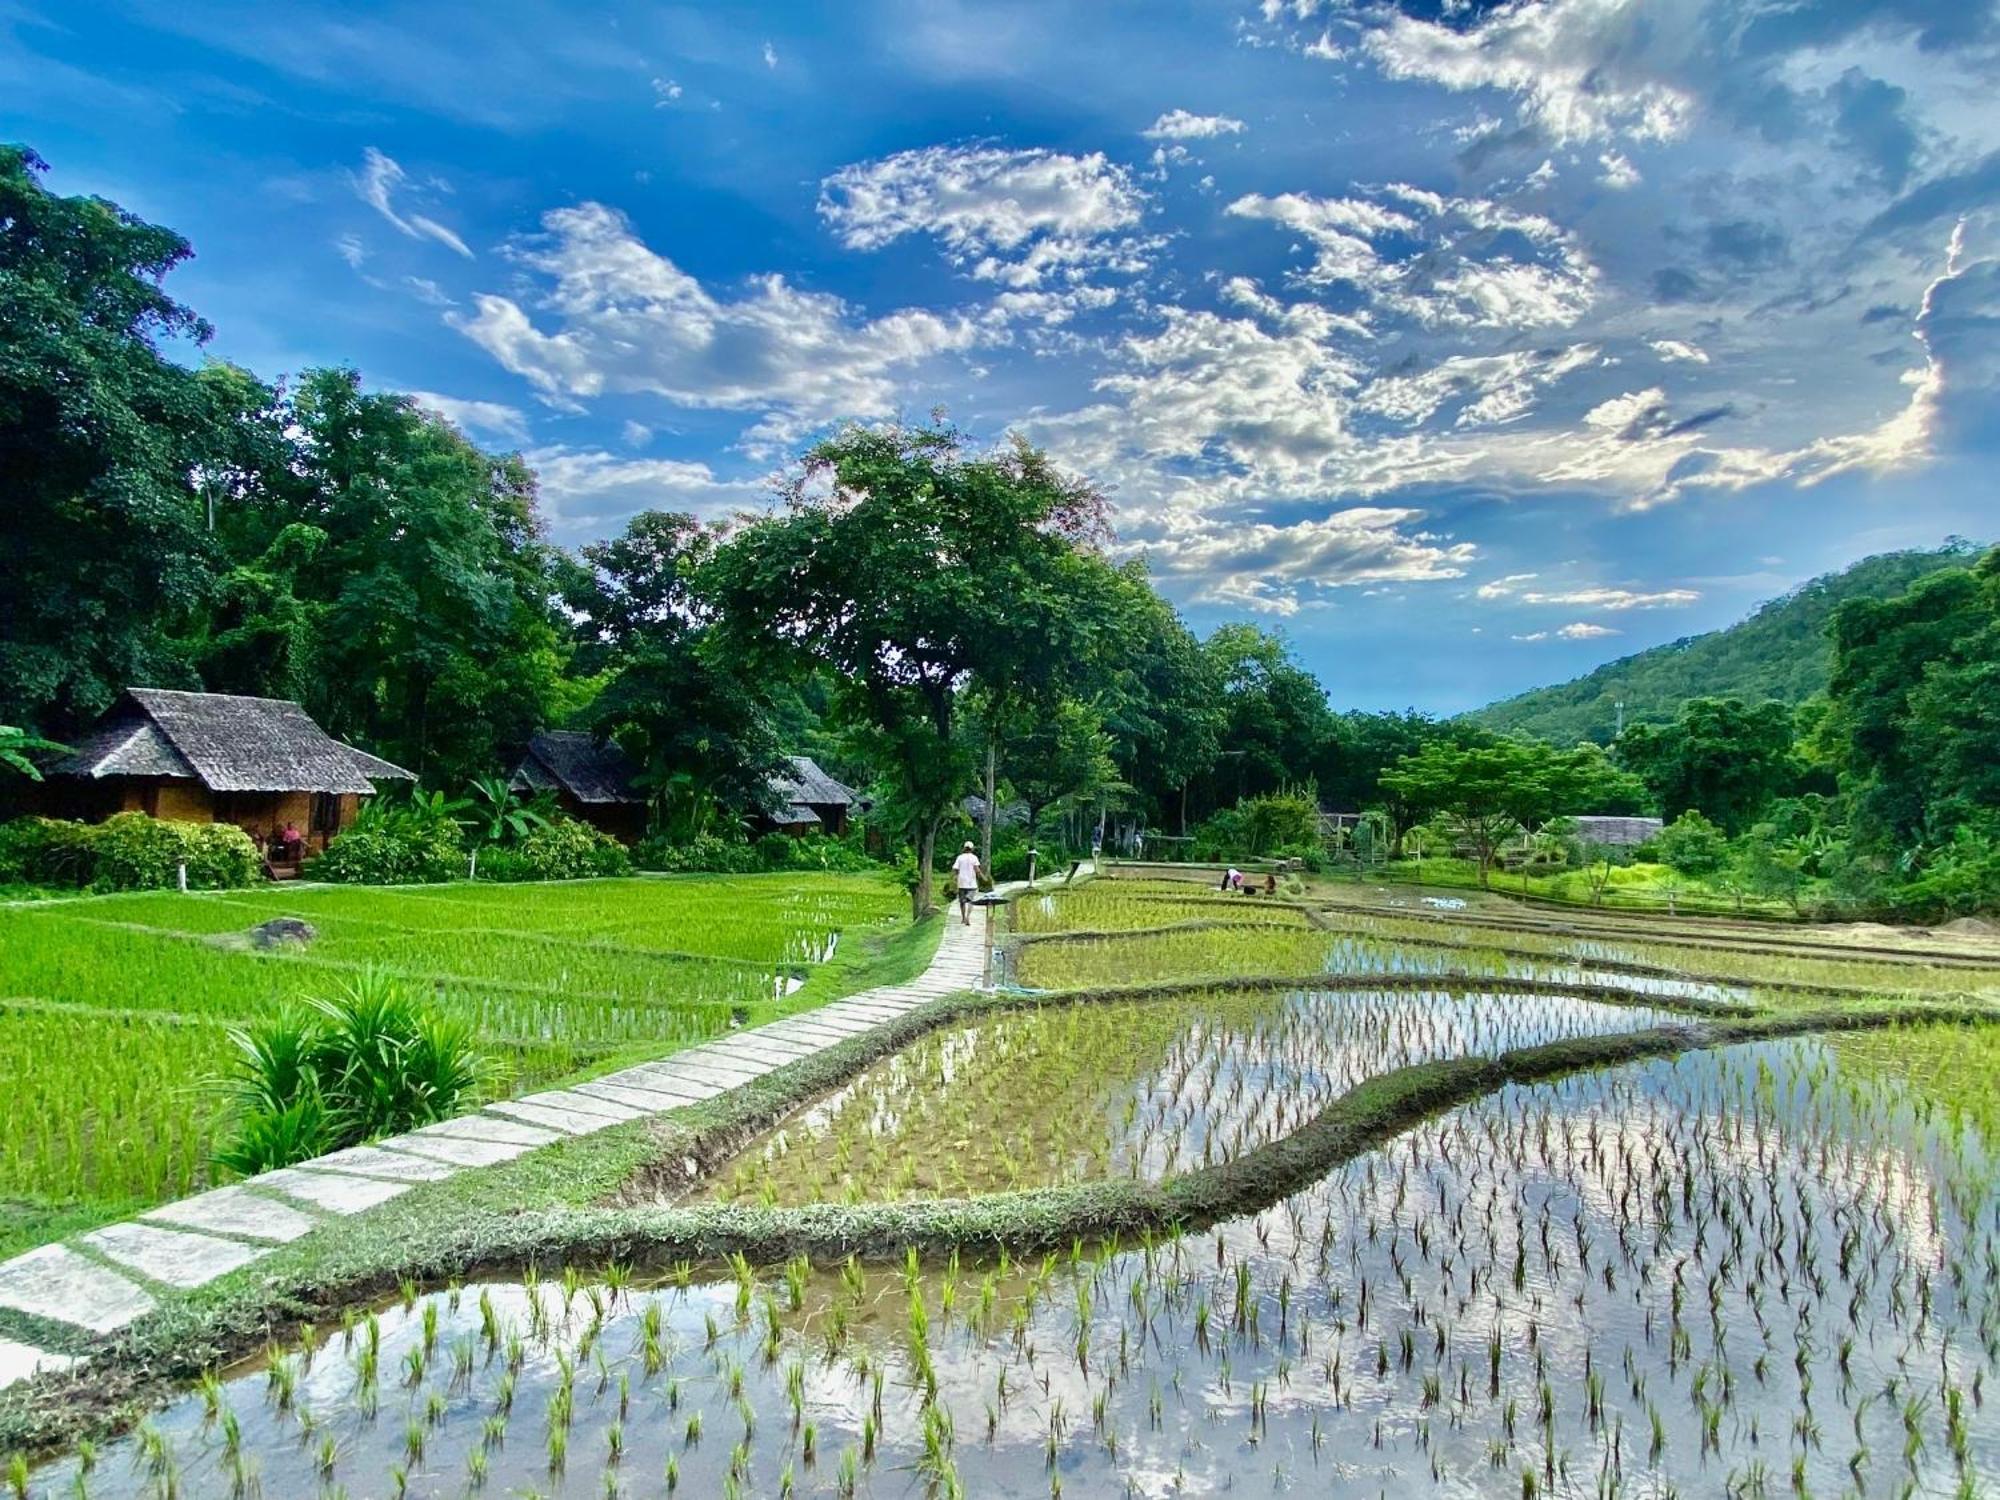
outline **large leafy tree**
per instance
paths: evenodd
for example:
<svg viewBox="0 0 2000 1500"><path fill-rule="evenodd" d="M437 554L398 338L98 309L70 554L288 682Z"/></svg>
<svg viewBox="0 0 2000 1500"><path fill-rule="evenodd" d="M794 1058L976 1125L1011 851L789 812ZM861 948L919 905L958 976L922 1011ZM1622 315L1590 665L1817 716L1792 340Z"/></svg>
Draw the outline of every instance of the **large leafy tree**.
<svg viewBox="0 0 2000 1500"><path fill-rule="evenodd" d="M1223 718L1217 767L1210 779L1213 805L1231 804L1242 798L1297 783L1310 774L1331 731L1332 719L1323 687L1312 674L1296 662L1284 638L1248 624L1234 623L1220 626L1202 645L1219 692Z"/></svg>
<svg viewBox="0 0 2000 1500"><path fill-rule="evenodd" d="M1671 820L1692 808L1733 834L1744 831L1773 799L1794 792L1804 771L1793 752L1793 711L1776 700L1752 706L1739 699L1700 698L1683 704L1671 725L1638 725L1627 730L1617 744L1617 760L1643 780L1662 813Z"/></svg>
<svg viewBox="0 0 2000 1500"><path fill-rule="evenodd" d="M1113 682L1099 700L1120 776L1161 822L1174 810L1181 833L1186 833L1189 785L1214 768L1224 721L1223 707L1212 663L1199 642L1167 602L1154 592L1137 570L1127 570L1127 598L1132 624Z"/></svg>
<svg viewBox="0 0 2000 1500"><path fill-rule="evenodd" d="M1433 743L1447 743L1463 747L1493 742L1494 736L1467 720L1441 721L1414 709L1397 712L1350 712L1335 716L1314 768L1320 797L1336 809L1356 811L1372 807L1380 809L1385 819L1392 858L1401 858L1404 838L1426 813L1382 780L1384 772Z"/></svg>
<svg viewBox="0 0 2000 1500"><path fill-rule="evenodd" d="M2000 823L2000 547L1988 552L1972 572L1978 587L1964 602L1964 627L1942 660L1925 663L1923 681L1909 694L1909 752L1925 783L1926 821L1934 836L1941 839L1970 822Z"/></svg>
<svg viewBox="0 0 2000 1500"><path fill-rule="evenodd" d="M241 545L269 574L283 556L288 576L244 585L257 598L240 633L266 638L290 634L287 621L302 607L317 624L311 669L302 675L306 704L330 731L368 743L423 775L455 784L498 763L504 750L547 721L559 699L564 645L555 620L553 556L542 541L533 474L517 456L491 456L401 395L366 392L352 370L308 371L286 403L284 418L297 439L292 469L235 522ZM297 559L309 533L317 533L309 560Z"/></svg>
<svg viewBox="0 0 2000 1500"><path fill-rule="evenodd" d="M192 253L186 241L101 199L52 195L38 179L46 164L24 148L0 146L0 524L7 584L0 591L0 717L66 732L91 719L132 682L198 685L176 642L181 626L209 595L215 550L200 476L223 467L268 394L235 371L197 371L168 357L166 346L197 347L209 337L209 326L163 290L163 279Z"/></svg>
<svg viewBox="0 0 2000 1500"><path fill-rule="evenodd" d="M1071 698L1052 703L1034 705L1024 724L1008 735L1007 784L1026 812L1026 836L1031 846L1036 842L1042 820L1050 811L1088 804L1128 788L1118 777L1113 740L1097 707Z"/></svg>
<svg viewBox="0 0 2000 1500"><path fill-rule="evenodd" d="M912 905L919 915L930 907L936 834L974 778L976 754L960 723L967 695L1008 691L1048 652L1044 640L1028 638L1042 627L1067 629L1062 611L1080 602L1069 590L1102 530L1102 500L1024 444L980 454L949 426L850 428L809 451L789 492L787 513L749 525L720 550L713 565L714 595L729 647L754 669L801 675L823 668L838 680L832 711L889 775L892 803L906 814L918 858Z"/></svg>
<svg viewBox="0 0 2000 1500"><path fill-rule="evenodd" d="M1835 613L1831 628L1834 652L1829 708L1819 734L1831 746L1843 791L1851 800L1856 835L1863 845L1898 851L1948 839L1957 825L1977 809L2000 810L2000 733L1994 711L2000 704L2000 556L1990 552L1975 569L1956 568L1932 574L1893 599L1849 601Z"/></svg>
<svg viewBox="0 0 2000 1500"><path fill-rule="evenodd" d="M579 663L605 678L584 720L601 737L615 738L640 765L657 820L686 835L705 831L722 811L761 806L780 757L768 693L719 638L713 610L702 591L702 572L715 552L715 533L687 515L649 511L632 518L618 538L585 546L564 592L577 621Z"/></svg>
<svg viewBox="0 0 2000 1500"><path fill-rule="evenodd" d="M1594 745L1563 753L1540 743L1498 740L1464 745L1439 740L1428 744L1381 776L1382 786L1423 815L1443 815L1459 838L1474 847L1481 883L1486 884L1500 844L1517 830L1533 830L1555 818L1582 810L1605 811L1607 802L1629 802L1640 793L1635 781L1609 765Z"/></svg>

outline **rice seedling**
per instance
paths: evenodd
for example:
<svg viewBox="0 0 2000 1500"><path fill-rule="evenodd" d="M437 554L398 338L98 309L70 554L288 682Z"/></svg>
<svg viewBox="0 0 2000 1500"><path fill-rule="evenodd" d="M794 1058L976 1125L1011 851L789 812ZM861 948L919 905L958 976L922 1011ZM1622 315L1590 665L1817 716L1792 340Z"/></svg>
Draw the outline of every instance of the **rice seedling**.
<svg viewBox="0 0 2000 1500"><path fill-rule="evenodd" d="M559 1291L537 1277L436 1294L353 1330L351 1364L376 1347L393 1367L428 1346L486 1420L485 1439L414 1421L438 1455L482 1452L490 1492L861 1493L867 1473L932 1494L1287 1491L1337 1496L1450 1495L1989 1494L2000 1471L2000 1409L1984 1393L2000 1355L2000 1202L1975 1065L1985 1035L1938 1027L1828 1042L1800 1038L1686 1054L1517 1087L1428 1118L1279 1203L1201 1232L1071 1244L1043 1253L676 1266L658 1289L572 1275ZM1444 988L1219 995L1015 1011L931 1037L782 1124L726 1168L717 1196L806 1202L1168 1174L1272 1142L1384 1069L1660 1023L1670 1010ZM418 1467L358 1413L338 1405L315 1419L355 1494L394 1492L379 1476ZM192 1465L243 1397L201 1388L159 1422ZM277 1493L316 1492L316 1445L265 1450ZM537 1422L546 1446L503 1443L512 1409ZM113 1464L113 1495L144 1493L145 1465ZM1622 958L1550 951L1549 963L1607 965ZM1265 927L1259 943L1342 936ZM1090 931L1155 926L1099 913ZM460 1350L486 1350L461 1377Z"/></svg>

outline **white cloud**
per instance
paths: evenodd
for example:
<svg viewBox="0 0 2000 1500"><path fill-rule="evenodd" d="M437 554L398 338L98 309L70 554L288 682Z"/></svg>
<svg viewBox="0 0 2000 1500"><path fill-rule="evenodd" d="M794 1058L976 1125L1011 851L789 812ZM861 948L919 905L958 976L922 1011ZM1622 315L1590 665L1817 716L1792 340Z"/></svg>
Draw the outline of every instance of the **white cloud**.
<svg viewBox="0 0 2000 1500"><path fill-rule="evenodd" d="M722 479L706 463L671 459L623 457L601 449L558 446L536 448L523 455L540 477L540 496L557 532L572 535L603 535L618 528L630 516L648 508L688 513L707 521L724 520L740 512L764 508L770 501L774 490L769 479Z"/></svg>
<svg viewBox="0 0 2000 1500"><path fill-rule="evenodd" d="M1649 345L1664 362L1687 362L1706 365L1709 361L1709 357L1704 350L1688 342L1674 339L1658 339L1649 341Z"/></svg>
<svg viewBox="0 0 2000 1500"><path fill-rule="evenodd" d="M407 183L407 175L399 164L373 146L366 148L362 170L353 180L357 194L403 234L412 238L429 238L470 260L474 253L457 234L435 220L422 214L399 212L394 201L396 191Z"/></svg>
<svg viewBox="0 0 2000 1500"><path fill-rule="evenodd" d="M458 398L426 391L414 390L404 393L416 404L464 430L499 436L517 442L526 441L528 434L526 418L520 409L500 402Z"/></svg>
<svg viewBox="0 0 2000 1500"><path fill-rule="evenodd" d="M621 438L629 448L642 448L649 444L653 436L652 428L635 420L627 420L620 426Z"/></svg>
<svg viewBox="0 0 2000 1500"><path fill-rule="evenodd" d="M761 55L762 60L767 69L775 69L778 65L778 55L773 44L768 39L762 43Z"/></svg>
<svg viewBox="0 0 2000 1500"><path fill-rule="evenodd" d="M1526 591L1519 594L1520 601L1527 604L1574 606L1615 611L1685 606L1698 602L1702 595L1697 591L1679 588L1647 592L1598 586L1588 586L1552 592Z"/></svg>
<svg viewBox="0 0 2000 1500"><path fill-rule="evenodd" d="M1286 526L1261 523L1189 527L1140 542L1132 550L1144 558L1162 586L1195 602L1238 607L1260 613L1291 615L1301 609L1303 592L1369 584L1447 580L1462 576L1477 549L1413 528L1425 517L1421 509L1356 507Z"/></svg>
<svg viewBox="0 0 2000 1500"><path fill-rule="evenodd" d="M1309 285L1347 284L1356 288L1376 307L1411 319L1425 327L1521 328L1572 325L1594 304L1598 273L1576 238L1545 216L1522 212L1488 199L1449 197L1394 183L1372 197L1319 198L1308 194L1244 195L1228 206L1230 215L1278 223L1303 235L1315 250L1315 263L1300 276Z"/></svg>
<svg viewBox="0 0 2000 1500"><path fill-rule="evenodd" d="M1055 270L1076 276L1096 269L1135 270L1143 268L1144 241L1126 233L1141 222L1146 199L1127 170L1098 153L1076 156L1043 149L1015 150L986 146L935 146L845 167L823 181L818 210L848 248L873 251L909 234L936 236L956 262L984 278L1030 286Z"/></svg>
<svg viewBox="0 0 2000 1500"><path fill-rule="evenodd" d="M1599 155L1599 163L1602 170L1598 180L1604 187L1622 191L1637 186L1643 180L1639 171L1627 157L1616 151L1607 151Z"/></svg>
<svg viewBox="0 0 2000 1500"><path fill-rule="evenodd" d="M1453 425L1460 429L1488 427L1518 420L1529 413L1540 390L1593 363L1599 355L1595 346L1581 344L1554 351L1518 351L1487 356L1451 355L1428 369L1412 375L1380 378L1369 385L1356 404L1359 408L1405 424L1426 424L1445 404L1460 403Z"/></svg>
<svg viewBox="0 0 2000 1500"><path fill-rule="evenodd" d="M1592 141L1623 135L1646 139L1670 139L1684 133L1695 110L1689 93L1642 67L1662 31L1693 22L1668 15L1671 8L1627 0L1525 0L1494 9L1478 25L1455 27L1392 11L1363 35L1362 48L1388 78L1426 81L1452 91L1492 89L1517 97L1522 115L1558 143Z"/></svg>
<svg viewBox="0 0 2000 1500"><path fill-rule="evenodd" d="M1224 115L1199 115L1177 107L1161 115L1142 133L1147 139L1169 140L1210 139L1224 135L1241 133L1247 128L1242 120Z"/></svg>
<svg viewBox="0 0 2000 1500"><path fill-rule="evenodd" d="M1481 585L1476 589L1477 598L1488 600L1506 597L1512 594L1520 584L1534 580L1538 575L1532 572L1504 576Z"/></svg>
<svg viewBox="0 0 2000 1500"><path fill-rule="evenodd" d="M715 294L638 238L622 215L600 204L588 203L544 214L544 235L511 251L524 266L548 280L533 315L512 297L478 294L471 314L449 314L446 320L552 403L570 406L606 394L653 394L685 407L769 411L763 431L782 439L805 425L846 417L880 417L894 412L901 374L938 354L970 347L981 334L972 320L911 309L866 319L836 296L799 290L775 274L752 278L734 299Z"/></svg>
<svg viewBox="0 0 2000 1500"><path fill-rule="evenodd" d="M684 93L683 85L674 80L655 76L651 81L651 87L655 96L655 108L665 108L680 100Z"/></svg>
<svg viewBox="0 0 2000 1500"><path fill-rule="evenodd" d="M366 259L366 251L359 237L350 233L339 236L333 244L336 251L350 268L360 270Z"/></svg>
<svg viewBox="0 0 2000 1500"><path fill-rule="evenodd" d="M1518 642L1530 643L1547 641L1552 639L1573 640L1589 640L1621 634L1617 630L1587 622L1575 622L1552 630L1543 630L1512 635L1511 639Z"/></svg>

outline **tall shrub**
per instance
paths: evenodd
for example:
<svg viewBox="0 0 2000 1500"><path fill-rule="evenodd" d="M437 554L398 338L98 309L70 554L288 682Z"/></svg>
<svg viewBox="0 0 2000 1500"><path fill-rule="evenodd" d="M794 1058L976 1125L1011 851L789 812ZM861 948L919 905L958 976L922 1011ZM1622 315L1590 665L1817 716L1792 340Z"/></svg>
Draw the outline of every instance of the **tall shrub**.
<svg viewBox="0 0 2000 1500"><path fill-rule="evenodd" d="M422 1005L399 978L369 969L333 997L309 1000L305 1007L229 1033L237 1063L222 1089L236 1106L235 1128L215 1153L217 1164L246 1176L446 1118L471 1102L491 1075L491 1063L478 1052L470 1023Z"/></svg>

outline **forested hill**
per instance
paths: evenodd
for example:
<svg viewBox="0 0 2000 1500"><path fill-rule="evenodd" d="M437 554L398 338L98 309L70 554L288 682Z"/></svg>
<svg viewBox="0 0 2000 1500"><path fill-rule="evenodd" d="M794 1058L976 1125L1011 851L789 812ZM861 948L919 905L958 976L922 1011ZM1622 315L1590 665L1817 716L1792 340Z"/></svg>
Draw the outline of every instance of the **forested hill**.
<svg viewBox="0 0 2000 1500"><path fill-rule="evenodd" d="M1569 682L1530 691L1466 714L1467 718L1500 732L1531 735L1563 746L1587 739L1606 742L1613 736L1617 701L1625 702L1625 723L1667 723L1688 698L1737 696L1751 702L1774 699L1794 704L1827 687L1831 651L1824 630L1834 609L1847 598L1884 598L1904 591L1915 579L1945 566L1966 563L1979 549L1955 540L1936 550L1894 552L1866 558L1841 571L1818 577L1765 604L1735 626L1685 638L1613 661Z"/></svg>

